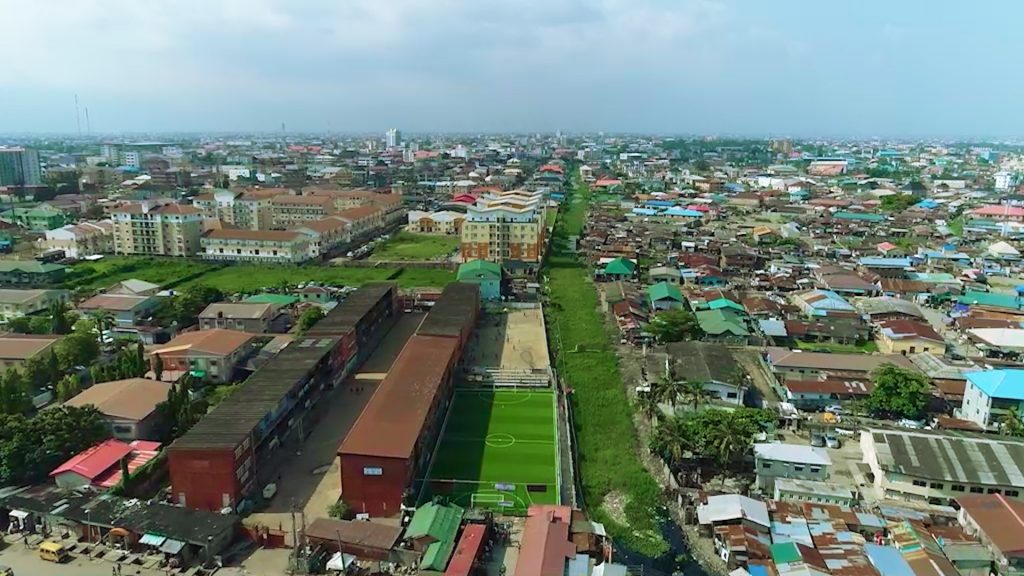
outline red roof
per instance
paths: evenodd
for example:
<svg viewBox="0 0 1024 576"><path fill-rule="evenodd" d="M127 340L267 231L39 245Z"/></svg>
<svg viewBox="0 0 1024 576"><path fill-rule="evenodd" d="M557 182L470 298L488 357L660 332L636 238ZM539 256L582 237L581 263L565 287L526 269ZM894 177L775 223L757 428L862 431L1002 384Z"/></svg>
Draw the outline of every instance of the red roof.
<svg viewBox="0 0 1024 576"><path fill-rule="evenodd" d="M565 572L565 562L576 555L576 548L569 538L569 523L571 519L571 508L563 506L531 506L528 511L528 517L526 521L520 547L520 552L514 576L563 576Z"/></svg>
<svg viewBox="0 0 1024 576"><path fill-rule="evenodd" d="M453 197L451 201L452 202L470 204L474 204L478 198L470 194L460 194Z"/></svg>
<svg viewBox="0 0 1024 576"><path fill-rule="evenodd" d="M132 451L128 457L127 466L130 475L138 469L155 458L159 454L160 444L161 443L141 440L135 440L130 444ZM113 466L104 473L92 481L93 485L106 488L111 488L120 483L122 476L122 472L120 466Z"/></svg>
<svg viewBox="0 0 1024 576"><path fill-rule="evenodd" d="M444 576L469 576L476 560L479 556L482 549L486 528L481 524L468 524L464 530L447 568Z"/></svg>
<svg viewBox="0 0 1024 576"><path fill-rule="evenodd" d="M109 439L86 450L74 456L55 469L50 473L51 477L68 472L73 472L91 481L98 477L132 452L132 447L128 444L116 439Z"/></svg>
<svg viewBox="0 0 1024 576"><path fill-rule="evenodd" d="M557 165L551 164L547 164L540 167L539 172L555 172L559 174L563 174L564 172L562 167Z"/></svg>
<svg viewBox="0 0 1024 576"><path fill-rule="evenodd" d="M601 178L594 183L595 187L608 187L617 185L622 184L620 180L612 178Z"/></svg>
<svg viewBox="0 0 1024 576"><path fill-rule="evenodd" d="M991 205L973 210L971 214L986 216L1020 217L1024 216L1024 208L1006 205Z"/></svg>

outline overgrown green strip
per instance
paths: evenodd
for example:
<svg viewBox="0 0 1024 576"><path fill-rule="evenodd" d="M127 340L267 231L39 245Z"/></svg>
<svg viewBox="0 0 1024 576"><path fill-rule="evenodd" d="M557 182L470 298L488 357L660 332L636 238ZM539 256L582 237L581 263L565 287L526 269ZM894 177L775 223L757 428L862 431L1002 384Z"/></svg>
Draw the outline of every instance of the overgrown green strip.
<svg viewBox="0 0 1024 576"><path fill-rule="evenodd" d="M546 309L551 344L557 353L557 367L567 386L573 390L572 399L584 501L592 517L605 524L614 539L634 551L652 557L659 557L669 551L660 529L664 516L659 487L644 467L636 452L638 442L616 357L599 310L596 290L589 280L587 267L565 249L567 237L582 234L590 192L585 186L579 185L565 198L552 241L551 252L544 268L550 302ZM610 493L625 501L621 516L609 514L609 507L604 505Z"/></svg>

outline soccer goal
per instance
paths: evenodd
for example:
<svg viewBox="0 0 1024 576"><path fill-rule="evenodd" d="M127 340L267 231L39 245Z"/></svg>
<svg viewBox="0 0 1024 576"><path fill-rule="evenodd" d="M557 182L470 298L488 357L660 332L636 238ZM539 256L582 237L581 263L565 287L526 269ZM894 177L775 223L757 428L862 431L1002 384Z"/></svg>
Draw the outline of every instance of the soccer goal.
<svg viewBox="0 0 1024 576"><path fill-rule="evenodd" d="M513 505L511 500L505 494L499 493L473 493L471 496L471 507L476 508L506 507Z"/></svg>

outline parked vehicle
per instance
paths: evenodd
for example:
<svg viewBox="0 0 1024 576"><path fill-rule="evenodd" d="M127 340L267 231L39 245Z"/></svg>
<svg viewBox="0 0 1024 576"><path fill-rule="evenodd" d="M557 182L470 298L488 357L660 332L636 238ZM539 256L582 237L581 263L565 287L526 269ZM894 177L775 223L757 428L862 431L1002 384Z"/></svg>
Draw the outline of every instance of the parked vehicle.
<svg viewBox="0 0 1024 576"><path fill-rule="evenodd" d="M826 434L825 437L825 442L827 447L830 448L837 449L841 447L841 442L838 436L834 434Z"/></svg>
<svg viewBox="0 0 1024 576"><path fill-rule="evenodd" d="M39 555L41 559L56 563L62 563L67 561L70 559L70 555L67 549L62 544L51 541L44 541L39 547Z"/></svg>
<svg viewBox="0 0 1024 576"><path fill-rule="evenodd" d="M812 433L810 439L810 445L814 447L825 447L826 445L825 436L819 433Z"/></svg>
<svg viewBox="0 0 1024 576"><path fill-rule="evenodd" d="M844 413L842 406L838 405L830 405L825 408L825 411L833 414L840 415Z"/></svg>

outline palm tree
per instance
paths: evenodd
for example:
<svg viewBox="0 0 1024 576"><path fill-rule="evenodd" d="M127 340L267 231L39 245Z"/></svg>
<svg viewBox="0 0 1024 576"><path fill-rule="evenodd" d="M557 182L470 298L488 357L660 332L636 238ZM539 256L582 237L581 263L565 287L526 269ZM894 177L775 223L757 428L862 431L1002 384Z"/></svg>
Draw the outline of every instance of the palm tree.
<svg viewBox="0 0 1024 576"><path fill-rule="evenodd" d="M1017 407L1010 407L1001 424L1003 434L1015 437L1024 437L1024 421L1020 412Z"/></svg>
<svg viewBox="0 0 1024 576"><path fill-rule="evenodd" d="M696 411L704 400L710 397L711 393L706 390L703 382L688 380L682 382L682 389L681 396L691 402L694 411Z"/></svg>
<svg viewBox="0 0 1024 576"><path fill-rule="evenodd" d="M678 465L690 450L691 446L691 439L683 419L672 417L659 422L652 435L649 446L651 451L659 455L671 465Z"/></svg>
<svg viewBox="0 0 1024 576"><path fill-rule="evenodd" d="M660 378L652 390L653 393L658 402L664 402L669 404L672 408L674 413L677 401L684 392L685 381L674 379L671 374L666 374Z"/></svg>
<svg viewBox="0 0 1024 576"><path fill-rule="evenodd" d="M650 420L653 420L658 411L658 400L653 392L653 391L639 393L636 398L636 405L644 416Z"/></svg>
<svg viewBox="0 0 1024 576"><path fill-rule="evenodd" d="M103 333L113 326L115 320L113 314L107 310L99 309L91 312L89 315L96 324L99 342L102 348L104 341Z"/></svg>
<svg viewBox="0 0 1024 576"><path fill-rule="evenodd" d="M723 485L725 476L724 472L730 468L733 463L749 449L751 442L751 437L745 436L742 432L731 427L718 427L716 436L710 440L709 445L712 457L723 473Z"/></svg>

